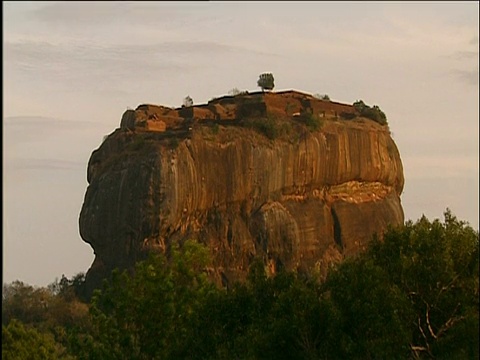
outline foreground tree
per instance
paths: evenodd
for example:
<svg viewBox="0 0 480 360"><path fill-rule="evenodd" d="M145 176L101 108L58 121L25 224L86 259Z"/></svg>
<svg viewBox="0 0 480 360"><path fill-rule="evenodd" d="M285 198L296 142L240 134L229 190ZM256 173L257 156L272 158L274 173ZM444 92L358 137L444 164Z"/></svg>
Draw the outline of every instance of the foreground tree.
<svg viewBox="0 0 480 360"><path fill-rule="evenodd" d="M346 261L329 274L325 289L341 316L339 324L341 337L337 340L342 343L340 356L346 358L406 358L473 359L478 358L479 348L479 297L478 289L479 277L479 234L465 223L457 220L447 208L444 224L438 220L431 222L424 217L415 223L409 221L403 226L387 231L382 241L375 239L371 242L366 253Z"/></svg>
<svg viewBox="0 0 480 360"><path fill-rule="evenodd" d="M209 282L203 270L208 261L206 249L195 243L188 241L181 248L173 247L170 258L160 254L153 255L146 261L138 263L132 277L126 272L114 272L112 280L103 290L95 295L92 305L92 319L95 325L93 336L94 342L88 339L85 344L93 347L87 350L103 359L173 359L182 358L183 345L191 334L189 330L194 317L198 313L197 309L209 292L214 290L214 285Z"/></svg>
<svg viewBox="0 0 480 360"><path fill-rule="evenodd" d="M190 241L179 247L173 246L168 256L158 254L137 265L133 274L116 272L102 291L97 292L91 305L89 321L84 318L84 310L69 290L76 281L63 278L50 286L51 291L35 289L18 281L4 288L2 314L5 319L2 334L2 352L6 359L67 358L66 351L77 359L328 359L477 359L479 351L479 234L465 223L457 220L447 208L444 221L422 219L386 231L382 241L374 239L365 252L348 259L331 269L325 282L319 282L315 278L290 272L282 272L270 277L266 274L263 261L253 261L246 283L233 284L227 289L218 288L208 281L204 271L209 262L207 248ZM68 303L68 307L60 306L61 301ZM17 319L22 319L29 324L19 323Z"/></svg>
<svg viewBox="0 0 480 360"><path fill-rule="evenodd" d="M91 312L95 330L85 342L88 353L78 358L127 359L177 358L228 359L236 358L251 359L346 359L384 358L393 359L418 358L470 359L478 357L478 326L479 322L478 279L479 254L478 233L446 211L444 223L424 219L388 230L382 241L374 239L366 252L345 261L332 270L324 283L292 273L283 272L268 278L262 261L254 262L246 282L232 285L228 290L215 288L207 280L202 270L206 263L206 249L189 242L182 249L174 249L170 259L158 256L138 265L134 276L116 273L110 286L96 296Z"/></svg>
<svg viewBox="0 0 480 360"><path fill-rule="evenodd" d="M432 222L423 217L415 223L409 222L404 226L387 232L383 242L376 241L372 243L366 256L386 272L392 285L398 287L409 301L414 317L409 319L412 332L410 348L414 357L424 356L439 358L472 359L479 356L479 233L470 227L467 223L460 221L447 208L443 223L437 219Z"/></svg>
<svg viewBox="0 0 480 360"><path fill-rule="evenodd" d="M338 315L336 323L330 325L335 331L338 337L334 340L339 346L332 351L336 358L355 359L404 359L408 358L411 339L411 323L414 316L407 297L398 287L391 283L385 271L371 260L363 256L358 258L347 260L334 271L330 273L324 288L324 294L328 294Z"/></svg>
<svg viewBox="0 0 480 360"><path fill-rule="evenodd" d="M25 325L18 320L14 319L6 326L2 324L2 359L7 360L23 360L27 359L36 360L73 360L75 358L67 354L65 348L56 342L52 334L48 333L43 333L30 326Z"/></svg>
<svg viewBox="0 0 480 360"><path fill-rule="evenodd" d="M269 73L264 73L259 76L257 83L257 85L263 90L261 91L268 90L273 90L274 86L274 79L273 74Z"/></svg>

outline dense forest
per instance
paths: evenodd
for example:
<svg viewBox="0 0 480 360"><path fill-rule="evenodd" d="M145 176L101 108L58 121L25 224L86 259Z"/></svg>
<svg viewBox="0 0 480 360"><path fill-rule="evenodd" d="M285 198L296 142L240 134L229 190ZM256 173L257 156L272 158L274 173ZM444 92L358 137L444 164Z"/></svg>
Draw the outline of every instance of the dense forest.
<svg viewBox="0 0 480 360"><path fill-rule="evenodd" d="M7 359L310 359L479 359L479 233L464 222L459 220L447 208L443 221L423 218L388 230L380 240L374 237L365 251L332 267L325 279L289 272L281 272L274 276L267 276L262 262L258 260L251 266L247 282L220 289L209 281L204 270L209 264L208 250L200 244L191 241L171 249L167 255L156 254L137 264L133 273L115 271L110 280L88 302L80 296L85 275L79 274L71 279L63 277L42 289L17 281L3 285L2 302L2 358Z"/></svg>

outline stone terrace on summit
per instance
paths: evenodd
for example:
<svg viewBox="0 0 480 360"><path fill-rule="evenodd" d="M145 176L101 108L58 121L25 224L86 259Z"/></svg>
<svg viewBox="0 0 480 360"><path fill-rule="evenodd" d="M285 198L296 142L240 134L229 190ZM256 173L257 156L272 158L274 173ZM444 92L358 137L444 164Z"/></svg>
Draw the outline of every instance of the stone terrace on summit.
<svg viewBox="0 0 480 360"><path fill-rule="evenodd" d="M316 98L311 95L294 90L288 90L277 92L255 92L217 98L211 100L206 104L202 104L189 107L173 108L149 104L139 105L136 110L128 110L122 115L121 128L133 130L161 132L185 128L193 123L210 122L220 122L225 124L247 117L265 117L269 114L278 117L287 117L294 118L303 112L307 111L322 118L337 118L342 114L358 114L355 108L351 105Z"/></svg>

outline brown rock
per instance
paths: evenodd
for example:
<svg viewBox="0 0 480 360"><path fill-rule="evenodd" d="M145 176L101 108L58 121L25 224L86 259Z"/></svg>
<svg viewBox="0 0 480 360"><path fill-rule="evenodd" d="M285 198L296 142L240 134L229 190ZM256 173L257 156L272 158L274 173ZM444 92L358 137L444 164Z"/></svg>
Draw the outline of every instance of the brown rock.
<svg viewBox="0 0 480 360"><path fill-rule="evenodd" d="M228 114L228 120L217 118L222 128L215 133L206 122L191 120L185 129L177 110L149 105L123 114L120 128L113 132L91 156L88 167L88 187L79 220L81 237L95 250L95 260L87 274L87 286L90 293L113 268L130 268L150 250L165 250L171 242L181 242L191 237L206 244L211 251L214 264L211 274L215 281L225 284L244 277L253 258L260 255L273 273L282 268L300 271L318 271L324 275L329 264L362 250L375 233L381 235L387 226L403 224L404 218L400 197L404 184L403 169L399 153L387 127L362 118L347 121L326 119L322 128L315 132L292 133L290 140L270 140L253 130L241 127L235 121L242 105L242 113L265 112L278 117L286 116L287 101L295 104L287 107L289 111L304 110L307 105L317 112L355 111L350 105L322 101L296 92L287 92L278 94L264 94L263 101L249 100L232 108L232 101L213 100ZM148 127L138 128L138 124L153 113L159 118L170 116L178 120L167 122L164 132L148 131ZM211 104L191 112L206 121Z"/></svg>

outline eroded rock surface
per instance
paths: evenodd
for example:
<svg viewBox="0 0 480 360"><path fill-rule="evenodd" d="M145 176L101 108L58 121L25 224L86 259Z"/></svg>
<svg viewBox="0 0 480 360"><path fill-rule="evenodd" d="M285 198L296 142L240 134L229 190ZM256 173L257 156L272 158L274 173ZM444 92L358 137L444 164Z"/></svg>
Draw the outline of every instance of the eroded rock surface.
<svg viewBox="0 0 480 360"><path fill-rule="evenodd" d="M121 127L110 134L99 148L93 152L88 165L88 186L79 221L81 237L95 250L95 260L87 274L87 287L91 293L114 268L130 268L149 251L156 249L165 251L171 242L194 238L208 245L215 263L210 271L212 279L223 284L244 278L249 265L256 256L262 257L272 274L282 268L325 273L329 265L364 248L375 232L380 235L390 225L400 225L405 221L400 198L404 183L402 164L399 153L387 127L366 119L343 120L337 116L342 112L355 113L355 109L349 105L318 100L298 92L259 95L240 100L231 97L197 107L176 109L147 105L126 112L121 121ZM279 139L269 139L253 128L242 126L244 119L253 118L261 122L264 117L283 124L294 123ZM317 130L309 130L296 119L299 112L304 113L307 108L323 125ZM216 117L207 111L216 107Z"/></svg>

